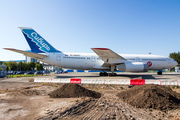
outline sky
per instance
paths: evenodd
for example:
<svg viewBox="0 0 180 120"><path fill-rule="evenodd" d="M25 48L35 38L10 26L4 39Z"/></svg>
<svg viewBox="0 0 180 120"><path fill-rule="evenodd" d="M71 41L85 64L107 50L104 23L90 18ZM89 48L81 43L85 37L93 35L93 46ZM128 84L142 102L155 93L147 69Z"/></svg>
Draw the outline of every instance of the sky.
<svg viewBox="0 0 180 120"><path fill-rule="evenodd" d="M0 61L19 60L23 60L26 58L21 54L5 50L2 48L13 48L23 50L29 50L30 48L21 31L18 27L31 27L53 46L57 49L63 52L84 53L95 53L89 48L108 48L119 54L149 54L149 52L154 55L169 56L170 53L180 51L180 4L180 0L28 0L0 0Z"/></svg>

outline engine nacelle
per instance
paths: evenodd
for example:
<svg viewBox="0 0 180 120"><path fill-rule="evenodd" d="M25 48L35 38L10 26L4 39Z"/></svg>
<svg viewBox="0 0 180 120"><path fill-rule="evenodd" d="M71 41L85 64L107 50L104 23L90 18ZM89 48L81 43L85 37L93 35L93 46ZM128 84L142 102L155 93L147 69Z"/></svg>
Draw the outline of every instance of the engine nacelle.
<svg viewBox="0 0 180 120"><path fill-rule="evenodd" d="M118 64L116 68L118 69L118 70L130 72L147 72L148 70L148 64L145 64L141 62L133 62L131 63L126 63L119 65Z"/></svg>

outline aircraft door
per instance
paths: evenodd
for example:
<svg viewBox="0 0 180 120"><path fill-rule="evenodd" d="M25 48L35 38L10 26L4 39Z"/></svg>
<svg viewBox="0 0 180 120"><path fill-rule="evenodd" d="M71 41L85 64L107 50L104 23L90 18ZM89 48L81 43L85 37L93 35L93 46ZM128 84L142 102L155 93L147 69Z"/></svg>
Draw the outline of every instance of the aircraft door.
<svg viewBox="0 0 180 120"><path fill-rule="evenodd" d="M84 62L82 61L78 61L77 64L78 69L83 69L84 67Z"/></svg>
<svg viewBox="0 0 180 120"><path fill-rule="evenodd" d="M135 58L136 62L140 62L142 60L138 57Z"/></svg>
<svg viewBox="0 0 180 120"><path fill-rule="evenodd" d="M61 54L57 54L56 57L56 61L61 61Z"/></svg>
<svg viewBox="0 0 180 120"><path fill-rule="evenodd" d="M94 56L92 56L91 59L92 62L95 62L96 61L96 57Z"/></svg>

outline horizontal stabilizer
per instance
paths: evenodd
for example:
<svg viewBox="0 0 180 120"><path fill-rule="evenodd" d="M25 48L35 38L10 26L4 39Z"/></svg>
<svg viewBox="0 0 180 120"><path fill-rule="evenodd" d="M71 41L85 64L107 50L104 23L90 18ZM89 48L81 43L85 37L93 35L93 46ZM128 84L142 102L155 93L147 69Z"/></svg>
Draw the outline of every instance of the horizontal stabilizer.
<svg viewBox="0 0 180 120"><path fill-rule="evenodd" d="M23 55L36 59L42 59L49 56L46 55L40 54L39 54L31 52L24 51L11 48L3 48L3 49L12 51L23 54Z"/></svg>

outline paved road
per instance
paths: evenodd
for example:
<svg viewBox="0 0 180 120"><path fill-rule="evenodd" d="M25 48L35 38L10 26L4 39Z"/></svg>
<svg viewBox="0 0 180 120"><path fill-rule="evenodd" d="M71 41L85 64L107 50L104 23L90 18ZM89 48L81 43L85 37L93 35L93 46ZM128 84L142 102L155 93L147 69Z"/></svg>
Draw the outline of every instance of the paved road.
<svg viewBox="0 0 180 120"><path fill-rule="evenodd" d="M99 76L99 74L97 73L75 73L69 74L69 73L67 74L61 74L56 76L56 78L78 78L93 79L131 79L135 78L150 79L180 79L180 73L163 73L163 75L157 75L157 73L118 73L118 75L116 76Z"/></svg>
<svg viewBox="0 0 180 120"><path fill-rule="evenodd" d="M3 79L5 78L1 79L0 78L0 83L5 82L14 82L12 83L19 82L29 82L28 79L35 78L53 78L57 77L54 75L52 76L44 76L32 77L28 77L14 78L7 78Z"/></svg>
<svg viewBox="0 0 180 120"><path fill-rule="evenodd" d="M116 76L99 76L99 74L97 73L69 73L65 74L62 74L50 76L40 76L37 78L58 78L56 79L61 78L61 79L66 78L77 78L94 79L131 79L135 78L150 79L159 79L163 80L164 78L164 80L171 79L171 80L178 79L180 80L180 73L163 73L163 75L158 75L155 73L118 73L118 75ZM2 79L1 78L0 83L5 82L15 83L20 82L28 82L28 79L32 78L36 78L34 77L23 77L21 78L12 78Z"/></svg>

